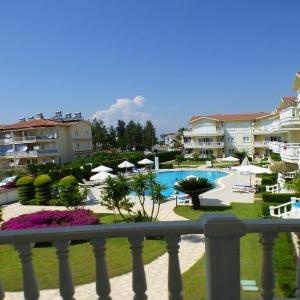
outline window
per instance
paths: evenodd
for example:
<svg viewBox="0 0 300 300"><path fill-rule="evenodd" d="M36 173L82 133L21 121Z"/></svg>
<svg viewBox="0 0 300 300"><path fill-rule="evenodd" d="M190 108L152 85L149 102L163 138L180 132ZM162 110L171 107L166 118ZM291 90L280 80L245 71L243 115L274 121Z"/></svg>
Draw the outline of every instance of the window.
<svg viewBox="0 0 300 300"><path fill-rule="evenodd" d="M81 148L80 147L80 144L79 143L75 144L77 145L77 149Z"/></svg>
<svg viewBox="0 0 300 300"><path fill-rule="evenodd" d="M249 143L250 141L250 137L248 136L244 136L243 139L243 143Z"/></svg>
<svg viewBox="0 0 300 300"><path fill-rule="evenodd" d="M234 152L232 148L229 148L228 150L228 154L234 154Z"/></svg>
<svg viewBox="0 0 300 300"><path fill-rule="evenodd" d="M79 135L79 131L77 130L75 130L75 136L78 136Z"/></svg>
<svg viewBox="0 0 300 300"><path fill-rule="evenodd" d="M77 159L80 159L80 155L77 155Z"/></svg>
<svg viewBox="0 0 300 300"><path fill-rule="evenodd" d="M233 142L234 140L234 138L230 136L228 138L228 142Z"/></svg>
<svg viewBox="0 0 300 300"><path fill-rule="evenodd" d="M90 131L86 130L86 135L89 136L89 132Z"/></svg>

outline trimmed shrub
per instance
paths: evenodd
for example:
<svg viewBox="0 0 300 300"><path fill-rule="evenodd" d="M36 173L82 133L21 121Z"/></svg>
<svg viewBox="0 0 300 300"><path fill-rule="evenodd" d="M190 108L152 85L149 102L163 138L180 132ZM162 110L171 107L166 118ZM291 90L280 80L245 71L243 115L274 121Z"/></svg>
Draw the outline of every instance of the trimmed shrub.
<svg viewBox="0 0 300 300"><path fill-rule="evenodd" d="M264 193L262 193L262 199L264 202L273 203L279 204L289 202L291 197L293 197L296 195L292 193L277 193L279 194L266 192Z"/></svg>
<svg viewBox="0 0 300 300"><path fill-rule="evenodd" d="M34 198L34 181L33 177L29 176L23 176L17 180L16 184L20 202L22 204L29 204L29 201Z"/></svg>
<svg viewBox="0 0 300 300"><path fill-rule="evenodd" d="M58 182L63 176L62 171L58 169L53 169L51 170L50 170L48 174L50 177L52 182Z"/></svg>
<svg viewBox="0 0 300 300"><path fill-rule="evenodd" d="M85 189L81 194L76 178L72 175L70 175L63 178L59 181L59 189L60 199L62 204L67 207L77 207L84 206L86 201L87 193L87 189Z"/></svg>
<svg viewBox="0 0 300 300"><path fill-rule="evenodd" d="M67 210L63 211L54 210L52 211L41 211L33 213L28 214L24 214L14 218L12 218L5 222L1 226L1 230L10 230L33 229L40 228L59 227L63 227L85 225L94 225L99 223L97 216L93 212L89 210L81 209L70 211Z"/></svg>
<svg viewBox="0 0 300 300"><path fill-rule="evenodd" d="M270 158L274 161L281 161L281 157L279 153L274 153L274 152L270 154Z"/></svg>
<svg viewBox="0 0 300 300"><path fill-rule="evenodd" d="M159 165L160 169L173 169L173 164L165 163L163 163Z"/></svg>
<svg viewBox="0 0 300 300"><path fill-rule="evenodd" d="M258 186L258 192L262 192L260 193L266 192L266 186L265 185L262 185Z"/></svg>
<svg viewBox="0 0 300 300"><path fill-rule="evenodd" d="M48 203L51 198L51 179L49 175L46 175L45 174L37 176L34 182L35 190L35 197L40 205L48 205Z"/></svg>
<svg viewBox="0 0 300 300"><path fill-rule="evenodd" d="M277 173L274 173L270 174L263 174L261 184L264 185L273 185L277 183L278 174Z"/></svg>

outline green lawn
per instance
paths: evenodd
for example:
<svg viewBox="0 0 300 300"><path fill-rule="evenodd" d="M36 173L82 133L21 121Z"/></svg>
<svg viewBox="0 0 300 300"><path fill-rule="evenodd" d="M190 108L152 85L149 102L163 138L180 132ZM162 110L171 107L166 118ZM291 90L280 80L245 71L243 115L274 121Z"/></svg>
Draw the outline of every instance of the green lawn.
<svg viewBox="0 0 300 300"><path fill-rule="evenodd" d="M262 258L262 252L258 234L248 234L241 239L241 279L246 279L255 280L260 288L260 273ZM261 215L261 201L257 201L253 204L249 204L233 203L231 208L221 209L209 208L204 211L196 211L189 207L183 206L175 208L176 213L188 219L197 220L202 215L206 213L232 213L242 219L257 218ZM205 300L205 259L203 256L199 261L183 274L184 294L184 299L195 300ZM256 292L242 292L242 299L261 299L260 294ZM276 287L276 295L282 297L281 293L278 287Z"/></svg>
<svg viewBox="0 0 300 300"><path fill-rule="evenodd" d="M70 246L70 262L75 285L91 282L95 280L95 276L94 255L89 242ZM33 248L33 260L39 286L42 289L58 287L58 264L53 246L44 248ZM21 266L16 252L12 246L0 246L0 272L2 282L6 291L17 291L22 289L22 279ZM110 277L116 276L131 271L131 256L128 241L124 238L107 239L107 260ZM147 240L144 244L144 262L148 263L156 258L165 252L165 241ZM106 223L112 223L113 219L112 215L101 215L101 222Z"/></svg>

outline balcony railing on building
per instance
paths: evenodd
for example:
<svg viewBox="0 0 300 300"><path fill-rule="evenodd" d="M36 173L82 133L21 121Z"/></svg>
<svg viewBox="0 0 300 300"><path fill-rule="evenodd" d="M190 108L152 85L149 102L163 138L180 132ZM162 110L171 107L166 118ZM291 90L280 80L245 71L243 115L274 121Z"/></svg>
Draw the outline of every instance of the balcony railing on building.
<svg viewBox="0 0 300 300"><path fill-rule="evenodd" d="M51 155L59 153L57 149L47 149L45 150L38 150L20 151L12 151L0 152L0 156L5 157L17 157L21 158L26 157L37 157L40 155Z"/></svg>
<svg viewBox="0 0 300 300"><path fill-rule="evenodd" d="M296 107L290 107L285 109L280 112L280 126L283 127L293 126L300 125L300 118L299 109Z"/></svg>
<svg viewBox="0 0 300 300"><path fill-rule="evenodd" d="M188 149L201 148L205 148L209 149L216 148L223 148L224 146L224 142L190 142L188 143L184 143L184 148Z"/></svg>
<svg viewBox="0 0 300 300"><path fill-rule="evenodd" d="M280 145L284 143L280 142L277 142L273 141L274 142L270 142L269 145L269 149L273 151L274 153L278 153L279 155L280 151Z"/></svg>
<svg viewBox="0 0 300 300"><path fill-rule="evenodd" d="M281 159L288 162L297 163L299 162L300 148L300 143L283 143L281 144L280 145L280 153Z"/></svg>
<svg viewBox="0 0 300 300"><path fill-rule="evenodd" d="M164 236L167 252L169 256L168 265L162 267L168 268L168 287L170 300L183 299L182 292L183 287L178 253L180 249L181 236L189 234L205 234L206 294L208 300L240 300L240 239L247 234L260 233L262 257L261 272L261 295L264 300L274 299L275 275L273 257L273 248L275 240L279 232L300 232L300 220L265 219L253 220L241 220L232 215L206 215L198 221L181 221L146 223L100 225L28 230L0 231L0 245L14 245L19 255L22 268L24 299L39 299L39 288L32 260L34 255L32 249L35 242L51 242L56 250L56 256L58 261L60 293L62 299L74 299L75 290L69 260L69 246L71 240L85 240L90 242L94 250L96 275L95 296L98 295L98 299L110 299L111 290L106 260L106 250L105 246L107 238L122 237L128 238L132 259L132 282L127 283L133 287L134 299L147 299L147 277L154 274L146 274L143 261L143 243L146 236ZM300 282L298 274L296 284L296 295L299 295L300 287ZM3 299L5 295L4 290L0 281L0 298ZM300 260L297 265L297 273L300 274Z"/></svg>
<svg viewBox="0 0 300 300"><path fill-rule="evenodd" d="M57 134L53 134L49 135L33 136L16 136L13 138L8 138L0 139L0 145L6 145L22 143L33 143L43 141L49 141L57 139Z"/></svg>
<svg viewBox="0 0 300 300"><path fill-rule="evenodd" d="M224 135L224 133L223 129L219 129L215 128L217 129L197 130L192 130L184 131L183 134L184 137L204 136L213 136Z"/></svg>
<svg viewBox="0 0 300 300"><path fill-rule="evenodd" d="M272 141L254 141L253 145L255 146L253 147L269 147L271 142Z"/></svg>

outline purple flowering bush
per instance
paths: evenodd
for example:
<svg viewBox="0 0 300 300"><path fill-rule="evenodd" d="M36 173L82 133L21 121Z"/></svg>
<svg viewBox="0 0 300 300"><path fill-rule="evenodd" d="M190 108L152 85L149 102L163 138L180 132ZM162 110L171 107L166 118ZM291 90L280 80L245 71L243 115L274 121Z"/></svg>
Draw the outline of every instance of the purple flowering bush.
<svg viewBox="0 0 300 300"><path fill-rule="evenodd" d="M61 227L99 224L99 221L97 217L92 211L84 209L79 209L75 210L63 210L65 211L53 210L54 211L46 210L28 214L24 214L14 218L12 218L5 222L1 226L1 230L16 230L27 229L44 228Z"/></svg>

